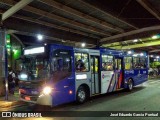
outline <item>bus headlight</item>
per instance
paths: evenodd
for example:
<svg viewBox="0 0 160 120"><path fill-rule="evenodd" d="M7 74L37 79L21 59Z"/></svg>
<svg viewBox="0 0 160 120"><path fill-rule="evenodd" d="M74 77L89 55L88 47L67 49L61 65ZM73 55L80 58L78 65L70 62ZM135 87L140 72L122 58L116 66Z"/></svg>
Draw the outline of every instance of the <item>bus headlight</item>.
<svg viewBox="0 0 160 120"><path fill-rule="evenodd" d="M43 88L43 94L47 95L51 93L52 90L51 87L46 86L46 87Z"/></svg>
<svg viewBox="0 0 160 120"><path fill-rule="evenodd" d="M27 80L28 76L27 74L23 73L21 73L18 78L22 80Z"/></svg>

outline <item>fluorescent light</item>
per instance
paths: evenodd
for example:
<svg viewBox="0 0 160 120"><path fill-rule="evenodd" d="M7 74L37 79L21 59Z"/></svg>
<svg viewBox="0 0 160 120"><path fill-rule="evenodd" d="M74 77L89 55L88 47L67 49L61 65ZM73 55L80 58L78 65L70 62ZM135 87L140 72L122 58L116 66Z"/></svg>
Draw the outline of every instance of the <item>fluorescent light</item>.
<svg viewBox="0 0 160 120"><path fill-rule="evenodd" d="M133 51L128 51L128 54L131 54L132 52Z"/></svg>
<svg viewBox="0 0 160 120"><path fill-rule="evenodd" d="M143 53L140 53L140 56L143 56Z"/></svg>
<svg viewBox="0 0 160 120"><path fill-rule="evenodd" d="M87 45L84 43L82 43L81 46L84 47Z"/></svg>
<svg viewBox="0 0 160 120"><path fill-rule="evenodd" d="M28 75L26 74L21 74L20 76L20 80L21 78L23 80L28 78Z"/></svg>
<svg viewBox="0 0 160 120"><path fill-rule="evenodd" d="M44 37L40 34L37 35L38 40L42 40L43 38Z"/></svg>
<svg viewBox="0 0 160 120"><path fill-rule="evenodd" d="M10 43L10 40L7 40L7 43Z"/></svg>
<svg viewBox="0 0 160 120"><path fill-rule="evenodd" d="M159 58L159 56L156 56L156 58Z"/></svg>
<svg viewBox="0 0 160 120"><path fill-rule="evenodd" d="M153 55L150 55L150 57L153 57Z"/></svg>
<svg viewBox="0 0 160 120"><path fill-rule="evenodd" d="M26 77L27 79L27 75L25 74L21 74L21 78L25 79Z"/></svg>
<svg viewBox="0 0 160 120"><path fill-rule="evenodd" d="M38 48L33 48L24 50L24 55L35 54L39 53L43 53L44 51L44 47L36 47Z"/></svg>
<svg viewBox="0 0 160 120"><path fill-rule="evenodd" d="M18 51L15 49L13 49L13 52L16 53Z"/></svg>
<svg viewBox="0 0 160 120"><path fill-rule="evenodd" d="M137 42L138 40L139 39L134 39L133 42Z"/></svg>
<svg viewBox="0 0 160 120"><path fill-rule="evenodd" d="M136 57L137 55L138 54L134 54L132 55Z"/></svg>
<svg viewBox="0 0 160 120"><path fill-rule="evenodd" d="M156 35L152 36L152 39L157 39L158 37L159 36Z"/></svg>
<svg viewBox="0 0 160 120"><path fill-rule="evenodd" d="M87 79L87 75L85 74L78 74L80 75L76 75L76 79Z"/></svg>

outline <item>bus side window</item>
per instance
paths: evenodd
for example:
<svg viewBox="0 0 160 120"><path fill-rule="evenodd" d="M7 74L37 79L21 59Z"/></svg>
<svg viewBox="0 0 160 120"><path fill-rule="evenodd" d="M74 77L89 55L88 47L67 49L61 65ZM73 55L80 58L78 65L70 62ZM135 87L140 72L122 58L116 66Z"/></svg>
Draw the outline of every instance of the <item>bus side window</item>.
<svg viewBox="0 0 160 120"><path fill-rule="evenodd" d="M146 68L146 58L134 57L133 60L133 64L134 68L136 68L141 69Z"/></svg>
<svg viewBox="0 0 160 120"><path fill-rule="evenodd" d="M76 72L85 72L89 71L89 55L86 53L75 53L75 68Z"/></svg>
<svg viewBox="0 0 160 120"><path fill-rule="evenodd" d="M113 66L112 63L108 63L107 66L107 70L113 70Z"/></svg>
<svg viewBox="0 0 160 120"><path fill-rule="evenodd" d="M107 70L106 67L106 63L102 63L102 70L105 70L103 71Z"/></svg>
<svg viewBox="0 0 160 120"><path fill-rule="evenodd" d="M140 68L146 68L146 58L140 58Z"/></svg>
<svg viewBox="0 0 160 120"><path fill-rule="evenodd" d="M128 70L132 69L132 57L124 57L125 67L126 70Z"/></svg>
<svg viewBox="0 0 160 120"><path fill-rule="evenodd" d="M81 71L85 70L85 66L82 60L78 60L76 64L76 70L79 71L77 70Z"/></svg>
<svg viewBox="0 0 160 120"><path fill-rule="evenodd" d="M72 52L71 50L61 49L54 49L52 52L51 65L51 71L50 73L53 80L55 82L66 79L68 77L72 75L72 63L71 65L72 57Z"/></svg>
<svg viewBox="0 0 160 120"><path fill-rule="evenodd" d="M102 55L102 71L109 71L113 70L113 56L109 55Z"/></svg>
<svg viewBox="0 0 160 120"><path fill-rule="evenodd" d="M95 72L97 73L99 68L98 67L98 59L96 57L95 62Z"/></svg>

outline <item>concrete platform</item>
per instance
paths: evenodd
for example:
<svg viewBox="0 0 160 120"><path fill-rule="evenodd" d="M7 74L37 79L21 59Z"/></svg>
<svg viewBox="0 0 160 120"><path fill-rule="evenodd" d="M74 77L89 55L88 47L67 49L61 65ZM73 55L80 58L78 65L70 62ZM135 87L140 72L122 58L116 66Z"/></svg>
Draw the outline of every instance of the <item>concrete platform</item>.
<svg viewBox="0 0 160 120"><path fill-rule="evenodd" d="M5 99L5 96L1 97L0 98L0 107L1 105L0 110L4 108L14 107L15 106L19 106L25 103L19 100L19 94L17 88L14 95L12 94L8 94L8 100Z"/></svg>

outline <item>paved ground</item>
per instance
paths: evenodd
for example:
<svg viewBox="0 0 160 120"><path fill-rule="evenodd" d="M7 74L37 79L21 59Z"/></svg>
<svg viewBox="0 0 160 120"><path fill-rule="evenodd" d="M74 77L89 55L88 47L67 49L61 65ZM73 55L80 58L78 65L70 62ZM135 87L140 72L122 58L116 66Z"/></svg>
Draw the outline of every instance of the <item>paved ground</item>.
<svg viewBox="0 0 160 120"><path fill-rule="evenodd" d="M48 109L54 113L55 113L55 111L159 111L159 115L160 113L160 80L151 80L146 83L140 86L138 86L131 92L121 91L101 96L95 97L90 100L84 104L82 105L78 105L74 103L63 105L54 108L50 108ZM160 118L156 117L118 117L120 118L114 117L66 117L45 117L33 119L38 120L63 120L70 119L72 120L77 119L75 120L80 119L78 120L84 119L88 120L92 119L101 120L99 119L109 120L107 119L114 120L116 119L119 120L159 120ZM41 106L37 106L25 104L24 105L17 107L3 109L3 110L10 111L36 111L43 112L47 110L48 108ZM24 120L31 120L34 118L23 118ZM11 118L14 120L17 120L18 118ZM79 112L79 115L83 113ZM97 113L91 113L95 115ZM18 119L23 119L21 118L20 118Z"/></svg>
<svg viewBox="0 0 160 120"><path fill-rule="evenodd" d="M21 102L23 101L19 101L19 96L18 87L16 87L14 95L9 93L8 94L8 99L7 101L5 95L4 97L0 97L0 107L1 105L0 110L0 111L4 111L4 109L9 108L15 106L19 106L25 103Z"/></svg>

